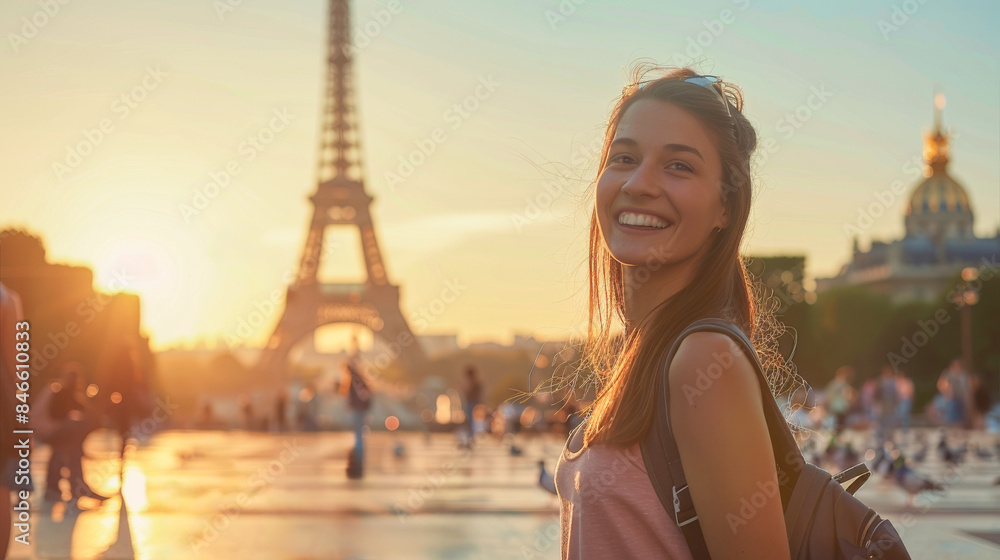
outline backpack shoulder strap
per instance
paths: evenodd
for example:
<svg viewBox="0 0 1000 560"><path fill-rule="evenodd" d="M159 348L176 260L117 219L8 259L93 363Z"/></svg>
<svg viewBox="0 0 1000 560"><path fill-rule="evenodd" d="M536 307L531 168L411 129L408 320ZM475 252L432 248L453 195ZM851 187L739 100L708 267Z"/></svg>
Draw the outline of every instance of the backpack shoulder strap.
<svg viewBox="0 0 1000 560"><path fill-rule="evenodd" d="M661 503L682 530L695 560L706 560L710 559L681 463L680 455L673 437L669 415L669 366L683 339L691 333L705 331L725 334L735 341L744 352L753 365L760 383L764 406L764 410L777 468L787 476L779 476L783 506L786 506L803 460L801 454L771 393L755 351L748 337L733 323L719 319L708 318L696 321L683 330L674 341L664 360L657 382L658 399L654 421L640 447L649 478ZM668 487L666 473L670 475L673 484Z"/></svg>

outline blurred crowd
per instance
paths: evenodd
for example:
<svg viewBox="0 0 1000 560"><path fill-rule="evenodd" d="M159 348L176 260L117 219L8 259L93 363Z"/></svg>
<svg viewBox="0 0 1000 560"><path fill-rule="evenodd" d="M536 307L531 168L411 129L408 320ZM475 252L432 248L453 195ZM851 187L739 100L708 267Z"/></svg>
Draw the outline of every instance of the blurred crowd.
<svg viewBox="0 0 1000 560"><path fill-rule="evenodd" d="M819 395L806 397L803 409L810 412L803 414L803 425L828 427L837 433L846 428L873 428L890 440L898 429L905 435L912 425L915 389L913 380L903 371L886 364L878 374L868 377L857 388L853 385L856 372L850 365L841 367ZM1000 430L1000 410L994 406L989 384L980 375L969 372L960 359L954 359L940 375L936 383L936 393L924 409L921 424L972 430Z"/></svg>

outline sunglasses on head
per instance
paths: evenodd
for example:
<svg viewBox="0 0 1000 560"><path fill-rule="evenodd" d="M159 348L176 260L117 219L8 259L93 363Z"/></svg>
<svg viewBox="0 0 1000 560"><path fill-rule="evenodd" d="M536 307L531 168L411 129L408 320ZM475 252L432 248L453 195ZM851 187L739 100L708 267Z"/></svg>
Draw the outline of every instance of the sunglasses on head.
<svg viewBox="0 0 1000 560"><path fill-rule="evenodd" d="M722 79L717 76L706 75L700 76L692 76L684 79L681 81L703 87L713 92L723 105L729 117L732 118L732 113L729 104L721 92L713 84L718 83L722 84ZM654 80L642 82L637 85L637 90L641 90Z"/></svg>

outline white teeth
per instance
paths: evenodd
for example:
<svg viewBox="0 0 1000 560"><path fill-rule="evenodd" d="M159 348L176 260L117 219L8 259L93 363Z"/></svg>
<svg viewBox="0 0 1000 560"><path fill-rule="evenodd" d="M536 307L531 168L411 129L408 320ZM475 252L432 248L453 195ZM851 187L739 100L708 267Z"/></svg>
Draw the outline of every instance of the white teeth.
<svg viewBox="0 0 1000 560"><path fill-rule="evenodd" d="M618 222L623 225L646 227L661 229L668 227L669 223L657 217L644 214L638 214L630 212L622 212L619 217Z"/></svg>

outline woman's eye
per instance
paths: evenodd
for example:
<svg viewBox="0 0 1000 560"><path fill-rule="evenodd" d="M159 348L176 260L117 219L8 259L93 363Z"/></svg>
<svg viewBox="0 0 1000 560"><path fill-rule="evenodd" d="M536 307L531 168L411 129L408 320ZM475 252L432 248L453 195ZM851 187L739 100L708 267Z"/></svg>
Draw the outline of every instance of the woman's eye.
<svg viewBox="0 0 1000 560"><path fill-rule="evenodd" d="M627 154L619 154L614 156L609 159L608 163L624 163L626 164L635 162L631 155Z"/></svg>
<svg viewBox="0 0 1000 560"><path fill-rule="evenodd" d="M677 169L689 172L693 172L693 169L687 165L681 162L674 162L669 165L668 164L668 168L676 168L673 166L680 166L675 169Z"/></svg>

